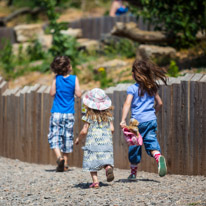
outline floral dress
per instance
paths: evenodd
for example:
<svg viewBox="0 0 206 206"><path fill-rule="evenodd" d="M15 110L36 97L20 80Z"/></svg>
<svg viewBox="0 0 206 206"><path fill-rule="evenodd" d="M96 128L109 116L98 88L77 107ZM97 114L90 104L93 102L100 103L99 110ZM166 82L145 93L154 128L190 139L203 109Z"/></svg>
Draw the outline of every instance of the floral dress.
<svg viewBox="0 0 206 206"><path fill-rule="evenodd" d="M82 119L90 124L88 131L85 146L81 148L84 150L83 165L83 170L86 171L95 172L101 169L106 165L110 165L113 167L114 165L113 150L112 135L110 127L110 121L112 121L111 117L108 122L102 122L98 123L97 120L91 120L90 118L86 118L86 116L83 116Z"/></svg>

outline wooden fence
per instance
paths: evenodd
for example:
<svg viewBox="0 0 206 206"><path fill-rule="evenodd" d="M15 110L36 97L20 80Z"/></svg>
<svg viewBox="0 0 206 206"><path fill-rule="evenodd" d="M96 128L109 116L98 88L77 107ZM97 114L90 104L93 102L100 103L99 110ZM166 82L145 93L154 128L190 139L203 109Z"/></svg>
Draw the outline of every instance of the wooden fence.
<svg viewBox="0 0 206 206"><path fill-rule="evenodd" d="M92 18L83 18L79 20L74 21L70 23L69 22L69 27L74 28L78 28L82 29L83 37L83 38L87 38L91 39L100 40L103 34L105 34L110 33L112 29L117 22L125 22L123 23L133 22L137 23L139 29L140 28L142 30L153 30L153 28L149 23L145 22L144 22L142 17L139 17L137 21L136 17L129 15L121 15L123 16L119 16L113 17L107 16Z"/></svg>
<svg viewBox="0 0 206 206"><path fill-rule="evenodd" d="M202 175L206 175L206 81L206 75L198 74L187 74L186 76L177 78L170 78L168 86L160 85L159 92L164 104L162 109L158 115L158 138L163 153L167 159L168 173L173 174ZM50 111L52 104L52 99L49 94L49 87L42 85L26 86L21 89L7 89L7 84L0 76L0 155L6 157L17 159L28 162L46 164L55 164L55 157L49 146L47 138L49 123ZM114 120L115 132L113 138L115 167L125 169L129 168L129 164L127 155L128 147L124 139L119 125L123 104L126 97L126 92L127 84L120 84L115 87L109 88L106 91L112 100L114 107ZM157 172L157 168L155 160L151 158L143 150L143 156L139 169L150 172ZM70 166L82 167L82 160L83 152L81 148L83 144L74 147L74 151L70 156ZM76 138L82 126L81 117L81 99L77 98L75 104L76 113L75 117L74 135Z"/></svg>
<svg viewBox="0 0 206 206"><path fill-rule="evenodd" d="M117 21L118 22L135 22L137 23L139 28L143 30L151 30L153 27L147 23L144 22L142 17L138 18L138 22L134 16L122 15L123 16L112 17L108 16L89 18L82 18L78 20L70 22L68 26L68 27L73 28L78 28L82 29L83 37L83 38L87 38L91 39L100 40L102 36L102 34L106 34L110 32ZM0 49L3 48L3 42L7 39L11 41L11 43L15 43L17 42L14 29L11 27L0 27Z"/></svg>
<svg viewBox="0 0 206 206"><path fill-rule="evenodd" d="M11 27L0 27L0 48L1 50L4 46L6 42L6 41L10 41L12 44L16 42L16 38L14 29Z"/></svg>

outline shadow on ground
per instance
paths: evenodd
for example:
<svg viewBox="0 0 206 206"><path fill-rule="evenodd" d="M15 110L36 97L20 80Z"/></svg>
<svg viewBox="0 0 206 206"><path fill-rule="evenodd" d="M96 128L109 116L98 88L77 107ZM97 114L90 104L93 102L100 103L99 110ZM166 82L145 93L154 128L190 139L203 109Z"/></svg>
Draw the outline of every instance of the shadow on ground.
<svg viewBox="0 0 206 206"><path fill-rule="evenodd" d="M152 182L161 183L159 181L151 179L141 179L131 180L133 181L126 179L120 179L114 182L128 183L131 182L129 183L134 182L142 181L145 182Z"/></svg>
<svg viewBox="0 0 206 206"><path fill-rule="evenodd" d="M73 186L75 188L87 189L91 189L88 187L92 184L90 183L86 182L88 183L80 183ZM107 184L100 182L99 185L101 187L106 187L111 185Z"/></svg>
<svg viewBox="0 0 206 206"><path fill-rule="evenodd" d="M45 169L45 172L56 172L56 168L52 169ZM67 171L63 171L65 172L63 173L73 171L75 169L68 169Z"/></svg>

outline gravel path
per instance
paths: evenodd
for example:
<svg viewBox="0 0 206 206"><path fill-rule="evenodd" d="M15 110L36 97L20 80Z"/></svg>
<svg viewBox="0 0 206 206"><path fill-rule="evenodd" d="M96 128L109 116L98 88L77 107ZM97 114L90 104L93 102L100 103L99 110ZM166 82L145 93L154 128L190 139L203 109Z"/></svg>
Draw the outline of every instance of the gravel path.
<svg viewBox="0 0 206 206"><path fill-rule="evenodd" d="M46 206L69 205L88 206L92 205L117 206L133 206L135 205L140 206L159 205L157 206L188 205L202 205L206 206L206 177L200 176L167 175L161 179L157 174L144 172L138 172L137 182L127 182L128 170L115 169L115 180L111 183L106 183L105 170L99 171L100 189L89 189L89 185L91 182L91 178L89 174L82 171L81 168L70 168L70 171L62 173L56 173L54 165L41 165L25 163L18 160L14 160L0 157L0 205L2 206L13 205L42 205Z"/></svg>

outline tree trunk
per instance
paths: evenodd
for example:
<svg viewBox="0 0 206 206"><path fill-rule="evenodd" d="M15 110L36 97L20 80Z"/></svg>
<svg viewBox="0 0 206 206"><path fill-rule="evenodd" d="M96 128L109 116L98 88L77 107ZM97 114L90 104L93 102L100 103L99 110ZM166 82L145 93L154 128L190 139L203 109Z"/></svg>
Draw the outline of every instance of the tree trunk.
<svg viewBox="0 0 206 206"><path fill-rule="evenodd" d="M174 42L174 39L169 39L163 32L157 31L144 31L137 28L137 24L133 22L126 23L118 22L116 24L111 32L112 35L120 36L121 37L125 37L137 42L142 43L163 44L161 43L170 43ZM198 32L196 36L196 38L198 41L205 40L206 38L206 37L203 32Z"/></svg>
<svg viewBox="0 0 206 206"><path fill-rule="evenodd" d="M112 35L120 36L121 37L126 37L132 40L142 43L161 43L168 42L169 40L163 33L156 31L145 31L138 29L136 23L132 22L128 23L117 22L115 26L111 32Z"/></svg>
<svg viewBox="0 0 206 206"><path fill-rule="evenodd" d="M32 15L36 15L41 12L45 10L44 9L39 7L37 8L32 9L27 7L23 8L22 8L12 13L6 17L0 18L0 26L6 26L7 22L8 22L17 17L21 15L26 14L28 13Z"/></svg>

